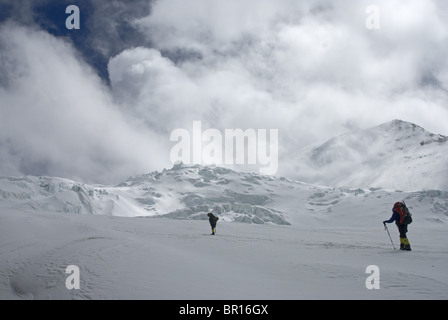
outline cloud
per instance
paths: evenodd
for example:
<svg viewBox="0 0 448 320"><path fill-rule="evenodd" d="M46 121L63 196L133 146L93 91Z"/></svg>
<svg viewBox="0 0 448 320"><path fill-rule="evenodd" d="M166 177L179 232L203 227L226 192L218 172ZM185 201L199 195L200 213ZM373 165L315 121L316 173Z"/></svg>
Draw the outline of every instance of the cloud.
<svg viewBox="0 0 448 320"><path fill-rule="evenodd" d="M57 37L64 37L65 40L73 43L86 61L93 67L104 81L108 83L107 65L109 58L132 46L145 45L150 45L138 29L133 26L132 21L150 14L152 0L98 0L94 1L86 0L79 0L75 1L69 0L24 0L18 1L0 0L0 23L7 21L17 23L35 29L42 29ZM76 5L80 8L81 28L75 32L66 29L65 22L67 17L66 8L70 5Z"/></svg>
<svg viewBox="0 0 448 320"><path fill-rule="evenodd" d="M7 78L2 81L4 85L0 87L1 103L0 133L1 159L0 174L5 175L17 174L54 175L81 179L87 181L115 182L132 174L149 171L162 163L163 147L157 142L159 138L139 122L123 113L119 109L114 103L107 89L89 66L77 58L78 54L70 45L43 32L8 24L1 27L0 34L2 75L6 69Z"/></svg>
<svg viewBox="0 0 448 320"><path fill-rule="evenodd" d="M110 60L108 68L110 76L111 85L115 100L121 104L122 109L138 118L142 118L151 129L169 136L169 132L175 128L203 115L202 112L206 105L201 99L203 90L195 83L179 68L168 59L163 57L158 50L139 47L123 51L122 53ZM201 113L195 112L201 109Z"/></svg>
<svg viewBox="0 0 448 320"><path fill-rule="evenodd" d="M447 30L445 20L448 10L438 1L409 1L404 9L398 1L380 1L376 4L380 11L381 30L368 30L365 26L367 2L340 1L337 5L330 1L251 1L216 1L212 4L197 0L186 3L178 0L167 0L154 3L151 15L134 21L155 47L167 57L188 53L174 67L187 80L185 88L195 87L182 92L182 83L173 91L173 100L168 93L162 100L168 105L183 107L195 114L195 118L210 122L210 127L227 128L280 128L280 153L285 164L291 152L312 142L328 138L354 128L364 128L397 118L417 123L434 132L448 134L446 127L439 119L448 119L447 103L448 93L446 53ZM194 100L189 97L186 92L194 93Z"/></svg>
<svg viewBox="0 0 448 320"><path fill-rule="evenodd" d="M211 113L222 126L239 125L285 128L283 137L290 135L302 136L305 143L314 138L323 138L346 130L347 123L358 123L359 128L398 118L417 122L436 132L444 132L444 126L434 121L445 114L448 84L445 80L447 65L443 57L446 50L444 45L447 35L442 9L437 2L410 1L404 9L398 1L379 1L382 29L373 31L365 27L367 2L341 1L337 5L329 1L308 2L304 1L214 1L213 4L198 0L192 1L165 0L153 4L151 16L136 20L135 24L147 35L153 45L167 57L174 53L184 52L191 53L175 66L203 91L198 93L207 106L200 104L196 107L188 103L189 99L181 99L188 110L203 111L204 118L211 119Z"/></svg>
<svg viewBox="0 0 448 320"><path fill-rule="evenodd" d="M448 6L440 1L408 1L404 8L399 0L376 1L381 21L381 30L368 30L365 26L367 1L342 1L250 0L241 1L231 0L202 1L161 0L157 1L133 1L134 6L125 6L123 1L97 1L87 16L85 39L81 42L72 41L87 58L89 46L107 62L108 86L104 85L84 61L93 65L92 60L79 58L79 52L66 42L45 32L15 27L2 27L0 76L2 111L8 116L2 117L2 172L65 174L105 180L112 171L115 177L169 166L170 133L177 128L191 130L193 121L200 120L204 129L279 129L279 169L289 168L290 154L307 145L353 129L370 127L396 118L414 122L435 133L448 134L444 119L448 119L448 73L446 40L448 36L446 25ZM77 154L80 161L71 161Z"/></svg>

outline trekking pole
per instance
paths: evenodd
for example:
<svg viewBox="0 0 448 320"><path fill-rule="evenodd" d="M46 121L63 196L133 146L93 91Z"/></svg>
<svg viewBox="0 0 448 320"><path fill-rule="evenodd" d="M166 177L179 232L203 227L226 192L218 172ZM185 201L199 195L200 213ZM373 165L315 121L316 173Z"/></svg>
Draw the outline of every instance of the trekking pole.
<svg viewBox="0 0 448 320"><path fill-rule="evenodd" d="M388 234L394 249L395 251L396 249L393 242L390 234L388 229L386 225L384 223L385 230L386 230Z"/></svg>

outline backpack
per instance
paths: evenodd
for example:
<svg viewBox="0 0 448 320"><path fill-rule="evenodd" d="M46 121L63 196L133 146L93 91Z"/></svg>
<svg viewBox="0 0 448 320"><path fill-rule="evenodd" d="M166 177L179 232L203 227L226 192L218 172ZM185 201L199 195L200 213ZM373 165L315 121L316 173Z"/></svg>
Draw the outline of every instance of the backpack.
<svg viewBox="0 0 448 320"><path fill-rule="evenodd" d="M211 212L206 215L209 217L209 221L211 222L215 222L216 223L219 219L219 217L214 216Z"/></svg>
<svg viewBox="0 0 448 320"><path fill-rule="evenodd" d="M400 202L396 202L394 205L394 210L400 215L400 219L398 223L407 225L412 223L412 215L406 205L404 201Z"/></svg>

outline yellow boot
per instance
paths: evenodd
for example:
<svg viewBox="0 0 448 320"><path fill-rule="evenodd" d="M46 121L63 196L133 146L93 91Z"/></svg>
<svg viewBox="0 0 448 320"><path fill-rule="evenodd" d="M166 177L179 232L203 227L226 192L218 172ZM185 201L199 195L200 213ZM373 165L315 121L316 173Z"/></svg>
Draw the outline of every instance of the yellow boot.
<svg viewBox="0 0 448 320"><path fill-rule="evenodd" d="M404 239L406 238L400 238L400 250L405 250L405 246Z"/></svg>
<svg viewBox="0 0 448 320"><path fill-rule="evenodd" d="M407 238L403 238L404 249L402 250L411 251L411 249L409 241Z"/></svg>

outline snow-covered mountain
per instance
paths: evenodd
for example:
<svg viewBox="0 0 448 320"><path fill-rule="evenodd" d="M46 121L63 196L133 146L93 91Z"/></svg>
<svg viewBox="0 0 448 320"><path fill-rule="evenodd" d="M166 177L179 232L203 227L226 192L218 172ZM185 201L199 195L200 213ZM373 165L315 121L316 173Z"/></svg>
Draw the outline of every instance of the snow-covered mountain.
<svg viewBox="0 0 448 320"><path fill-rule="evenodd" d="M373 187L411 191L429 189L448 190L448 137L431 133L421 127L411 123L399 120L394 120L372 128L350 132L328 140L322 143L310 146L301 151L295 158L295 177L300 180L312 183L331 186L368 187Z"/></svg>
<svg viewBox="0 0 448 320"><path fill-rule="evenodd" d="M306 183L294 179L234 171L222 167L177 164L170 169L132 177L117 185L92 185L55 177L0 177L0 299L335 299L446 299L448 280L446 269L448 259L446 226L448 222L448 194L439 176L445 173L442 165L435 171L429 171L431 163L441 165L447 137L430 134L418 127L398 120L375 128L335 138L320 146L310 148L306 160L314 162L314 168L333 170L344 161L361 166L364 171L357 175L347 170L346 187L330 187ZM398 246L398 232L390 225L391 240L380 223L390 217L393 203L404 199L414 216L409 235L413 252L394 251L390 240ZM372 187L382 180L389 188L394 180L380 173L395 174L391 167L415 185L420 179L422 187L412 191L376 188ZM381 270L380 291L366 288L368 273L366 268L373 265ZM79 267L80 289L68 289L67 266ZM206 214L212 210L220 218L216 236L211 237ZM420 176L407 175L400 162L414 167ZM440 188L424 189L425 172L427 178ZM370 157L363 156L368 148Z"/></svg>
<svg viewBox="0 0 448 320"><path fill-rule="evenodd" d="M448 192L437 190L424 190L412 192L393 191L374 188L336 188L316 186L287 178L260 175L256 173L237 172L229 169L219 167L189 166L179 164L170 169L132 177L116 186L88 185L65 179L49 177L0 178L0 195L1 205L16 208L66 213L95 214L129 217L161 217L179 219L208 220L206 214L213 210L223 221L261 224L268 223L280 225L298 224L302 225L317 224L330 220L332 224L347 223L339 216L354 212L352 208L368 206L370 213L359 213L365 215L362 220L357 216L348 219L364 224L376 221L385 213L389 214L391 204L399 200L408 200L411 208L422 212L422 218L431 221L446 221L448 214Z"/></svg>
<svg viewBox="0 0 448 320"><path fill-rule="evenodd" d="M171 169L133 177L116 186L87 185L65 179L46 177L0 178L0 299L246 299L432 299L445 299L448 286L446 267L448 259L446 226L448 222L448 192L435 190L406 192L369 188L331 188L314 186L290 179L237 172L222 168L178 165ZM413 214L414 221L410 228L409 237L413 249L411 253L394 250L381 222L390 217L393 203L404 198ZM379 266L381 290L366 289L366 268L371 265ZM73 265L79 268L80 288L69 290L65 284L69 276L66 268ZM206 214L211 209L220 217L216 236L211 236ZM398 246L398 233L391 224L392 241Z"/></svg>

